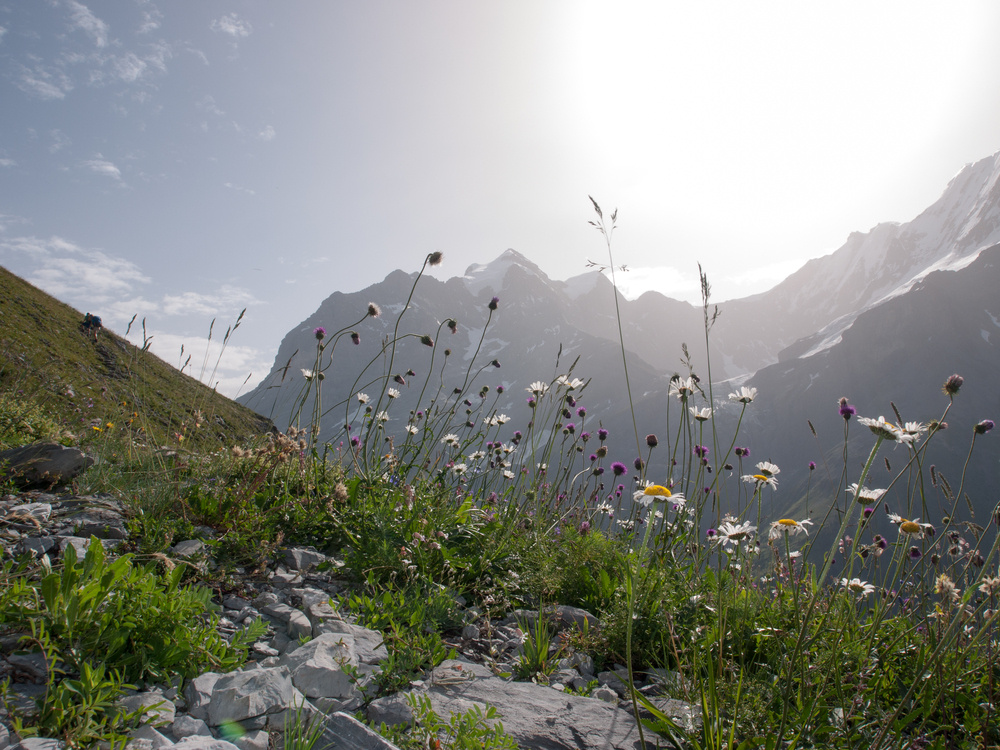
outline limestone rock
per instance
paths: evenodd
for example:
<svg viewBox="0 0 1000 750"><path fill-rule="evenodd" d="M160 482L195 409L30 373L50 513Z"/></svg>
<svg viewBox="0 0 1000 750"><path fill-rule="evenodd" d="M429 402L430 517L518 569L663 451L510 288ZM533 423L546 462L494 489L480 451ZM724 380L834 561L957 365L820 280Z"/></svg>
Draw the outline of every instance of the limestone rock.
<svg viewBox="0 0 1000 750"><path fill-rule="evenodd" d="M80 474L94 463L94 459L77 448L66 447L55 443L37 443L31 445L0 451L0 476L11 479L20 488L43 487L50 487L67 482Z"/></svg>

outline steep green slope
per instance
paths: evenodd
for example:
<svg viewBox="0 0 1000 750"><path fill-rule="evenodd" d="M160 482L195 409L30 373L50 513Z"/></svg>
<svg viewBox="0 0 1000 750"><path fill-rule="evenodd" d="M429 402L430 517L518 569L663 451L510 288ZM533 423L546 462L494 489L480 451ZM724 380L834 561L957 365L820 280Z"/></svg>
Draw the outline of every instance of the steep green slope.
<svg viewBox="0 0 1000 750"><path fill-rule="evenodd" d="M85 441L110 430L125 431L151 446L188 446L209 449L240 443L271 428L270 421L175 369L151 353L104 329L94 338L82 328L84 314L56 300L0 266L0 416L0 447L41 437L52 437L54 425L61 428L58 436L65 442Z"/></svg>

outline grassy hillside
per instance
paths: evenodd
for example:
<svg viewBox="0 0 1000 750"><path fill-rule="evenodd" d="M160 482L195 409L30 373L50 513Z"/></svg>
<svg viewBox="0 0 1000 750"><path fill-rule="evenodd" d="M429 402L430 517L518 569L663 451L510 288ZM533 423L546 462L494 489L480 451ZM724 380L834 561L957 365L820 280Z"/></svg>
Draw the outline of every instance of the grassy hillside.
<svg viewBox="0 0 1000 750"><path fill-rule="evenodd" d="M245 441L270 429L270 421L218 393L105 328L95 340L80 327L85 315L41 291L8 271L0 267L0 397L5 403L0 415L0 448L35 438L56 438L66 443L84 443L110 431L127 431L131 436L152 446L188 446L208 449Z"/></svg>

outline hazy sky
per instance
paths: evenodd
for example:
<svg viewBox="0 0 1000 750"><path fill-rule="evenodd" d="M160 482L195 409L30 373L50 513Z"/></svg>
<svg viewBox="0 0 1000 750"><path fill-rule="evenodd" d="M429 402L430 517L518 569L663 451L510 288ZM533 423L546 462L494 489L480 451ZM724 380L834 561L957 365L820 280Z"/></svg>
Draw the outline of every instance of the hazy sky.
<svg viewBox="0 0 1000 750"><path fill-rule="evenodd" d="M539 0L480 2L286 1L0 0L0 264L122 332L133 314L145 318L160 357L177 364L181 343L200 365L210 320L217 317L216 340L244 306L249 309L223 363L222 390L232 394L252 371L252 384L265 375L281 337L333 292L363 289L396 268L415 271L428 251L443 250L445 279L514 247L556 278L573 276L607 257L600 237L586 222L593 217L587 194L619 212L615 260L633 269L618 279L634 292L653 287L680 299L695 299L700 260L720 300L767 289L809 258L835 251L850 233L886 221L908 221L937 198L961 166L1000 150L1000 4L993 2L602 2Z"/></svg>

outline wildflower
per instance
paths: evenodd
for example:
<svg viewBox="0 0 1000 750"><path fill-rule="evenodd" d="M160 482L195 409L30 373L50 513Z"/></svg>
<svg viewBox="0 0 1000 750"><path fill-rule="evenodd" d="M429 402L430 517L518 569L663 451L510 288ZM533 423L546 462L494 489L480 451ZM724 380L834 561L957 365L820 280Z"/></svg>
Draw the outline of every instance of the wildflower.
<svg viewBox="0 0 1000 750"><path fill-rule="evenodd" d="M979 588L982 593L988 596L993 597L1000 593L1000 575L994 577L984 576L980 585Z"/></svg>
<svg viewBox="0 0 1000 750"><path fill-rule="evenodd" d="M596 476L600 476L604 473L605 469L601 466L598 466L593 469L593 474Z"/></svg>
<svg viewBox="0 0 1000 750"><path fill-rule="evenodd" d="M648 506L654 502L664 502L669 501L678 506L683 506L686 501L682 493L673 494L670 489L662 485L654 484L647 484L644 488L636 491L633 495L634 501L644 506Z"/></svg>
<svg viewBox="0 0 1000 750"><path fill-rule="evenodd" d="M808 465L808 467L810 471L814 471L816 467L816 463L814 461L810 461Z"/></svg>
<svg viewBox="0 0 1000 750"><path fill-rule="evenodd" d="M923 538L928 534L928 530L934 528L929 524L923 524L919 523L919 517L911 521L894 515L890 515L890 521L895 523L894 518L899 518L898 526L900 533L916 538Z"/></svg>
<svg viewBox="0 0 1000 750"><path fill-rule="evenodd" d="M709 407L705 407L700 409L696 407L689 407L689 410L693 418L700 422L706 421L712 417L712 409Z"/></svg>
<svg viewBox="0 0 1000 750"><path fill-rule="evenodd" d="M372 317L377 318L381 315L381 309L377 304L373 302L369 302L367 312L368 316Z"/></svg>
<svg viewBox="0 0 1000 750"><path fill-rule="evenodd" d="M950 577L945 574L940 574L935 581L935 593L939 595L953 604L957 604L960 600L960 591Z"/></svg>
<svg viewBox="0 0 1000 750"><path fill-rule="evenodd" d="M457 321L453 319L446 320L446 325L453 334L457 333Z"/></svg>
<svg viewBox="0 0 1000 750"><path fill-rule="evenodd" d="M874 513L874 508L870 507L864 507L862 515L865 520L869 519Z"/></svg>
<svg viewBox="0 0 1000 750"><path fill-rule="evenodd" d="M357 448L360 444L360 438L357 436L351 436L350 441L351 446Z"/></svg>
<svg viewBox="0 0 1000 750"><path fill-rule="evenodd" d="M549 387L548 385L542 381L534 381L525 390L536 396L540 396L546 393Z"/></svg>
<svg viewBox="0 0 1000 750"><path fill-rule="evenodd" d="M911 546L908 551L908 557L912 560L917 560L922 557L922 553L920 549L915 546Z"/></svg>
<svg viewBox="0 0 1000 750"><path fill-rule="evenodd" d="M615 476L622 476L627 474L627 467L622 463L617 461L612 463L611 468Z"/></svg>
<svg viewBox="0 0 1000 750"><path fill-rule="evenodd" d="M808 535L808 531L805 527L806 523L811 526L813 522L809 519L804 519L800 521L785 518L787 519L780 519L772 523L769 533L769 540L774 540L781 537L782 533L793 536L802 533Z"/></svg>
<svg viewBox="0 0 1000 750"><path fill-rule="evenodd" d="M857 502L865 503L870 502L877 502L884 494L888 490L882 489L870 489L866 487L860 487L857 483L853 483L845 490L850 494L854 494Z"/></svg>
<svg viewBox="0 0 1000 750"><path fill-rule="evenodd" d="M694 378L690 377L686 379L678 378L676 381L672 380L669 392L670 395L676 396L679 400L684 401L695 393L695 383Z"/></svg>
<svg viewBox="0 0 1000 750"><path fill-rule="evenodd" d="M568 375L560 375L556 380L556 385L566 388L568 390L573 390L584 385L584 381L577 378L569 379Z"/></svg>
<svg viewBox="0 0 1000 750"><path fill-rule="evenodd" d="M647 435L645 440L648 447L655 448L658 444L658 440L654 433Z"/></svg>
<svg viewBox="0 0 1000 750"><path fill-rule="evenodd" d="M505 478L509 480L513 480L515 478L515 474L512 471L508 470L503 470L502 474Z"/></svg>
<svg viewBox="0 0 1000 750"><path fill-rule="evenodd" d="M564 426L564 430L563 430L565 434L571 434L575 433L576 427L574 423L571 422Z"/></svg>
<svg viewBox="0 0 1000 750"><path fill-rule="evenodd" d="M887 422L881 415L877 420L872 418L860 417L858 419L859 423L867 427L877 436L893 442L911 443L915 440L915 435L905 432L891 423Z"/></svg>
<svg viewBox="0 0 1000 750"><path fill-rule="evenodd" d="M584 407L580 407L577 411L577 416L582 419L586 416L586 410Z"/></svg>
<svg viewBox="0 0 1000 750"><path fill-rule="evenodd" d="M736 392L729 394L730 401L746 404L751 403L756 397L757 393L757 389L754 387L741 386Z"/></svg>
<svg viewBox="0 0 1000 750"><path fill-rule="evenodd" d="M752 525L748 521L738 524L728 520L722 522L718 530L718 542L728 550L733 545L738 545L742 542L749 539L757 531L757 527Z"/></svg>
<svg viewBox="0 0 1000 750"><path fill-rule="evenodd" d="M460 463L452 466L451 469L456 476L460 476L467 472L468 466L464 463Z"/></svg>
<svg viewBox="0 0 1000 750"><path fill-rule="evenodd" d="M326 329L320 326L315 328L313 332L314 335L317 340L322 340L326 335Z"/></svg>
<svg viewBox="0 0 1000 750"><path fill-rule="evenodd" d="M416 426L412 424L407 424L406 429L407 433L413 435L417 434L418 430Z"/></svg>
<svg viewBox="0 0 1000 750"><path fill-rule="evenodd" d="M846 397L842 397L839 401L839 413L846 421L856 414L856 409L853 405L849 404Z"/></svg>
<svg viewBox="0 0 1000 750"><path fill-rule="evenodd" d="M756 466L758 473L750 475L744 475L740 478L747 483L757 483L758 486L766 484L776 489L777 485L776 475L780 473L780 469L772 463L765 461L761 461Z"/></svg>
<svg viewBox="0 0 1000 750"><path fill-rule="evenodd" d="M609 434L608 430L601 427L598 431L598 437L601 442L605 441Z"/></svg>
<svg viewBox="0 0 1000 750"><path fill-rule="evenodd" d="M750 449L746 447L735 447L734 452L737 457L749 457L750 453Z"/></svg>
<svg viewBox="0 0 1000 750"><path fill-rule="evenodd" d="M360 345L360 335L356 331L352 331L350 335L353 345Z"/></svg>
<svg viewBox="0 0 1000 750"><path fill-rule="evenodd" d="M950 397L952 397L958 393L964 382L964 378L957 374L952 374L945 382L942 387L943 392Z"/></svg>
<svg viewBox="0 0 1000 750"><path fill-rule="evenodd" d="M433 338L429 335L426 334L421 336L420 340L421 344L429 347L433 347L434 343Z"/></svg>
<svg viewBox="0 0 1000 750"><path fill-rule="evenodd" d="M991 419L986 419L975 425L974 429L975 433L981 435L985 434L995 428L995 423Z"/></svg>
<svg viewBox="0 0 1000 750"><path fill-rule="evenodd" d="M500 297L494 296L488 304L488 310L494 311L498 308L499 298Z"/></svg>
<svg viewBox="0 0 1000 750"><path fill-rule="evenodd" d="M439 441L442 443L456 448L459 444L459 439L457 435L452 433L448 433Z"/></svg>
<svg viewBox="0 0 1000 750"><path fill-rule="evenodd" d="M400 397L400 392L393 388L388 388L386 393L389 399L394 399Z"/></svg>
<svg viewBox="0 0 1000 750"><path fill-rule="evenodd" d="M849 579L843 578L839 580L842 587L852 592L861 596L866 596L873 593L875 589L873 585L862 581L858 578Z"/></svg>
<svg viewBox="0 0 1000 750"><path fill-rule="evenodd" d="M376 420L383 423L389 421L389 416L387 412L383 410L379 412L376 416Z"/></svg>
<svg viewBox="0 0 1000 750"><path fill-rule="evenodd" d="M440 251L434 251L427 256L427 261L428 265L433 266L439 265L442 261L443 257L443 253Z"/></svg>
<svg viewBox="0 0 1000 750"><path fill-rule="evenodd" d="M366 394L362 392L358 392L356 396L360 404L366 404L370 402L370 397Z"/></svg>
<svg viewBox="0 0 1000 750"><path fill-rule="evenodd" d="M325 376L323 372L315 372L310 369L306 369L301 369L303 377L308 381L312 381L315 377L319 380L323 380Z"/></svg>
<svg viewBox="0 0 1000 750"><path fill-rule="evenodd" d="M700 445L696 445L693 449L693 453L700 458L706 458L709 452L710 452L707 446Z"/></svg>
<svg viewBox="0 0 1000 750"><path fill-rule="evenodd" d="M641 472L644 467L644 461L640 458L642 457L638 457L634 459L633 465L637 471Z"/></svg>

